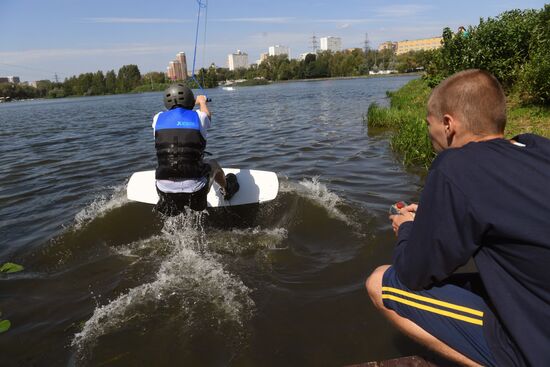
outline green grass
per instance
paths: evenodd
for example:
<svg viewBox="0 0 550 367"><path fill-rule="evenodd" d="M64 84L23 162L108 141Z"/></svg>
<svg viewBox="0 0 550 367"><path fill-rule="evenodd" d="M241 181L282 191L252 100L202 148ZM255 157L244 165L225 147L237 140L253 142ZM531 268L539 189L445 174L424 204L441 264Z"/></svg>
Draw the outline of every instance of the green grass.
<svg viewBox="0 0 550 367"><path fill-rule="evenodd" d="M534 133L545 137L550 138L550 107L538 106L527 106L519 104L515 96L510 96L508 99L508 116L506 131L506 136L510 138L516 135L524 133Z"/></svg>
<svg viewBox="0 0 550 367"><path fill-rule="evenodd" d="M387 95L391 98L390 107L395 108L402 110L425 114L426 106L431 90L423 79L415 79L409 82L397 91L387 92Z"/></svg>
<svg viewBox="0 0 550 367"><path fill-rule="evenodd" d="M387 92L390 102L390 108L381 107L375 103L371 104L364 118L370 128L386 128L392 131L390 144L393 149L402 159L405 166L420 166L429 167L435 156L428 134L427 126L425 122L427 101L431 92L426 81L419 78L411 81L395 92ZM507 97L508 103L508 120L505 135L509 138L522 133L533 133L550 138L550 107L532 106L521 105L519 97L512 94Z"/></svg>
<svg viewBox="0 0 550 367"><path fill-rule="evenodd" d="M384 128L391 128L400 126L401 124L409 118L408 113L395 109L381 107L375 103L374 103L369 106L366 118L369 127Z"/></svg>
<svg viewBox="0 0 550 367"><path fill-rule="evenodd" d="M435 156L431 142L429 138L427 126L424 117L415 117L412 118L402 125L396 133L392 135L390 142L392 149L402 157L403 163L407 166L424 166L425 168L429 167Z"/></svg>
<svg viewBox="0 0 550 367"><path fill-rule="evenodd" d="M427 127L425 121L427 101L431 90L423 79L414 79L400 89L394 92L386 92L390 100L390 108L381 107L374 103L370 105L365 118L370 128L390 128L393 132L390 143L393 150L399 154L406 166L421 166L428 167L434 157L433 149L428 137Z"/></svg>

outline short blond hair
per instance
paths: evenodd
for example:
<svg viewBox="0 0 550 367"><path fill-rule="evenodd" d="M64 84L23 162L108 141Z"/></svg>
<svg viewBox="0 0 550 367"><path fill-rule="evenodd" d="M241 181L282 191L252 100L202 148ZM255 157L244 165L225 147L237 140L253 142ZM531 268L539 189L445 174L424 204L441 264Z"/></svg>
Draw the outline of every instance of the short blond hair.
<svg viewBox="0 0 550 367"><path fill-rule="evenodd" d="M486 71L477 69L469 69L455 74L444 80L432 91L428 103L428 114L432 115L441 121L444 115L449 114L461 120L472 134L483 135L499 133L503 133L506 125L506 102L504 92L500 83L493 75Z"/></svg>

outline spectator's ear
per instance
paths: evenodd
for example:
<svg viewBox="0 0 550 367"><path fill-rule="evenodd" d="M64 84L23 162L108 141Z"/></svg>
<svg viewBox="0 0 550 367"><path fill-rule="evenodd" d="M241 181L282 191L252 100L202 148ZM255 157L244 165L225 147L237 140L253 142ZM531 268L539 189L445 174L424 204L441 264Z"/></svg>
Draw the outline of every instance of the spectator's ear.
<svg viewBox="0 0 550 367"><path fill-rule="evenodd" d="M442 120L444 132L447 139L448 146L452 146L453 139L454 139L457 132L458 124L459 123L452 115L446 114L443 117L443 122Z"/></svg>

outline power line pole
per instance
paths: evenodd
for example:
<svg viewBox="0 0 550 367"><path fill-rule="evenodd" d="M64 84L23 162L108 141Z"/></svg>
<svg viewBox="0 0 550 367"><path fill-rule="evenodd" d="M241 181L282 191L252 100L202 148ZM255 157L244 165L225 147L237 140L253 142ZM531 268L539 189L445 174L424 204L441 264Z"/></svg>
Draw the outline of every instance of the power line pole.
<svg viewBox="0 0 550 367"><path fill-rule="evenodd" d="M58 78L57 72L56 74L55 72L54 78L56 83L59 83Z"/></svg>
<svg viewBox="0 0 550 367"><path fill-rule="evenodd" d="M313 53L317 53L319 46L318 48L318 43L317 38L314 33L313 36L311 38L312 49Z"/></svg>
<svg viewBox="0 0 550 367"><path fill-rule="evenodd" d="M364 51L366 55L367 54L370 48L369 43L368 37L368 33L365 33L364 47Z"/></svg>

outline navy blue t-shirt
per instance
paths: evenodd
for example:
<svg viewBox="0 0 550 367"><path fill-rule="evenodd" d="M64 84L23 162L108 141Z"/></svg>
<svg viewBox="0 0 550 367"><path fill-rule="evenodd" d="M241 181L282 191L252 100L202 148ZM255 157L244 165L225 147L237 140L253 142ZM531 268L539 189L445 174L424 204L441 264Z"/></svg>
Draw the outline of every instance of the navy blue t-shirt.
<svg viewBox="0 0 550 367"><path fill-rule="evenodd" d="M516 146L503 138L468 144L460 148L446 150L440 153L430 168L414 222L403 223L399 229L398 242L394 251L393 264L401 282L413 289L423 289L443 280L473 257L487 293L487 302L493 310L505 333L514 344L521 363L531 366L550 366L550 140L531 134L524 134L513 139L526 146ZM485 333L499 365L504 365L503 353L512 353L501 343L503 330L488 324Z"/></svg>

